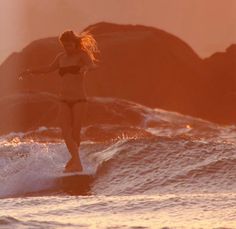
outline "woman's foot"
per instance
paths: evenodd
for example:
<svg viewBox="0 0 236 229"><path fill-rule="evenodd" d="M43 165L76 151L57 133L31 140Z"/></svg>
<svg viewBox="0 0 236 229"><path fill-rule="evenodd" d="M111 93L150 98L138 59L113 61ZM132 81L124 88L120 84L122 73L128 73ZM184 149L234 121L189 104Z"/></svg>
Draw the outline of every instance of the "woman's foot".
<svg viewBox="0 0 236 229"><path fill-rule="evenodd" d="M73 163L73 159L71 158L67 163L65 167L66 170L68 168L71 167L72 163Z"/></svg>
<svg viewBox="0 0 236 229"><path fill-rule="evenodd" d="M70 159L67 163L65 167L64 172L81 172L83 170L82 167L80 160L77 159L77 160Z"/></svg>

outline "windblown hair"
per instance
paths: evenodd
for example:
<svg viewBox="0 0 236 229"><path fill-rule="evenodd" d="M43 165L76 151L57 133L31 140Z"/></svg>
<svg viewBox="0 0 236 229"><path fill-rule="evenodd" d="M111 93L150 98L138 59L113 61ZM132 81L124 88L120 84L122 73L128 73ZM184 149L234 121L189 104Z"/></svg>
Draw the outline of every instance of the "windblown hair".
<svg viewBox="0 0 236 229"><path fill-rule="evenodd" d="M92 34L88 31L85 31L78 35L74 32L71 30L69 30L62 33L59 38L59 40L63 45L63 42L68 42L72 41L76 43L78 48L79 48L87 53L93 63L98 61L96 57L95 58L96 53L99 53L99 51L96 40L95 39Z"/></svg>

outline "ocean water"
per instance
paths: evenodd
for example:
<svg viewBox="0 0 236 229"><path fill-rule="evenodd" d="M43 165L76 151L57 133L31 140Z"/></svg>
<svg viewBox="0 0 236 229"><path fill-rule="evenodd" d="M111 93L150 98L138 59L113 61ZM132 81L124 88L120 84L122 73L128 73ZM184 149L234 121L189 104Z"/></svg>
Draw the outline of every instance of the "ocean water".
<svg viewBox="0 0 236 229"><path fill-rule="evenodd" d="M97 118L83 128L81 149L80 154L84 169L88 173L93 175L93 179L89 184L89 189L84 193L74 193L68 188L62 188L61 183L57 182L62 174L63 167L69 157L66 147L60 136L60 129L42 127L23 133L13 132L0 137L0 228L61 228L142 229L146 228L161 229L198 229L202 228L227 229L236 228L236 126L222 126L199 119L168 111L157 109L152 109L129 101L111 98L93 98L92 102L97 104Z"/></svg>

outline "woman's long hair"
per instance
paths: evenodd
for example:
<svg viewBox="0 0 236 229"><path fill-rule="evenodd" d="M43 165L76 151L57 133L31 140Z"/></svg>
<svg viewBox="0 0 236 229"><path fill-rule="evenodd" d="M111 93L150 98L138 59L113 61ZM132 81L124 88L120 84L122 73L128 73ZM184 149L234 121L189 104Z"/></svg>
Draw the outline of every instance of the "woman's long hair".
<svg viewBox="0 0 236 229"><path fill-rule="evenodd" d="M63 45L63 42L68 42L72 41L76 43L78 45L77 47L86 52L90 58L93 63L98 61L95 55L97 54L95 53L99 53L99 51L96 40L95 39L92 34L88 31L85 31L78 35L73 31L71 30L69 30L62 33L59 38L59 40Z"/></svg>

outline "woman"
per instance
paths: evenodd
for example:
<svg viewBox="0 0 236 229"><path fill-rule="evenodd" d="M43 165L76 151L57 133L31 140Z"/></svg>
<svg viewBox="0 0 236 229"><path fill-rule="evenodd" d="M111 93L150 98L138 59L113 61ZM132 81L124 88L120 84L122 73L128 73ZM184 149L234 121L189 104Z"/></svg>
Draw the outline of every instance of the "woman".
<svg viewBox="0 0 236 229"><path fill-rule="evenodd" d="M77 171L83 171L79 155L80 140L80 136L82 121L85 115L87 102L86 98L86 94L84 90L84 76L87 71L94 68L96 59L95 55L98 51L96 40L94 38L90 33L84 32L79 36L72 31L65 31L60 35L59 40L64 49L64 52L58 54L50 65L41 67L36 69L28 69L20 74L20 78L30 74L36 74L47 73L58 70L60 77L60 93L59 97L60 111L62 135L71 156L71 158L67 163L64 172Z"/></svg>

